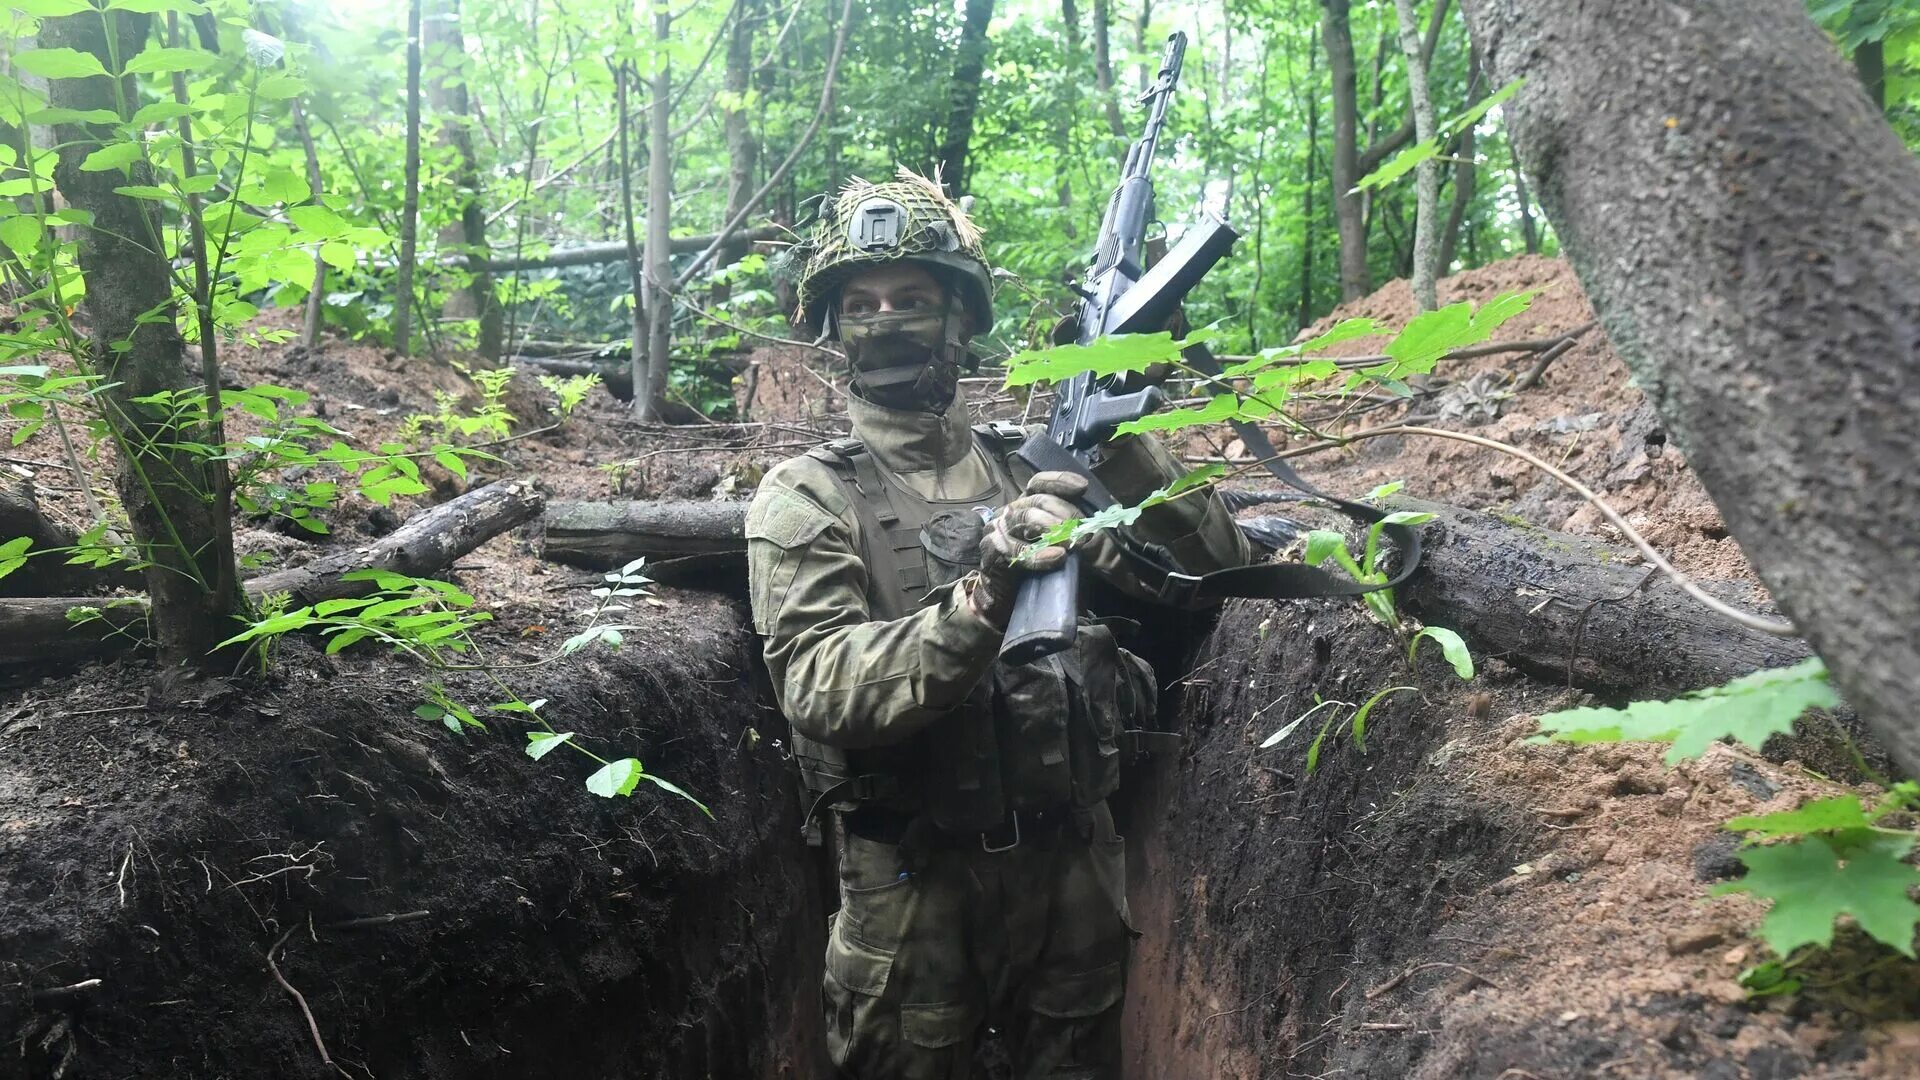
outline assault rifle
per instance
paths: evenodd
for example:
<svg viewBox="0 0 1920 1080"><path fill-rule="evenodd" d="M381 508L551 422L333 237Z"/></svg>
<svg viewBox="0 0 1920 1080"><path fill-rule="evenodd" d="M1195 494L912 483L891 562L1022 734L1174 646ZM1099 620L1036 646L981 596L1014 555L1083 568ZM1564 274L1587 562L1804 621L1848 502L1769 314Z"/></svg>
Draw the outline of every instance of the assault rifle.
<svg viewBox="0 0 1920 1080"><path fill-rule="evenodd" d="M1127 151L1120 182L1108 203L1099 233L1094 263L1077 291L1077 343L1084 346L1108 335L1160 331L1187 294L1227 252L1239 234L1211 213L1183 233L1179 242L1149 269L1143 267L1146 232L1155 210L1151 170L1182 66L1187 39L1183 32L1170 35L1155 80L1140 99L1148 107L1144 133ZM1119 425L1151 413L1165 401L1158 386L1136 386L1125 376L1098 377L1084 372L1057 386L1055 406L1044 435L1034 435L1017 453L1037 470L1065 470L1086 475L1094 449L1111 438ZM1063 565L1053 571L1023 577L1000 654L1009 663L1024 663L1072 646L1077 630L1080 554L1071 551ZM1096 483L1090 502L1111 505L1112 499Z"/></svg>
<svg viewBox="0 0 1920 1080"><path fill-rule="evenodd" d="M1154 216L1151 170L1183 61L1187 35L1177 31L1169 36L1156 78L1139 100L1148 108L1144 133L1127 151L1120 181L1105 210L1092 267L1077 289L1077 343L1085 346L1106 335L1162 331L1188 294L1229 250L1239 234L1210 211L1184 230L1178 242L1150 268L1142 268L1147 227ZM1016 453L1037 471L1070 471L1089 478L1088 504L1099 510L1116 502L1088 468L1096 448L1113 437L1118 426L1155 411L1166 400L1161 390L1128 374L1101 377L1084 372L1057 386L1055 406L1045 431L1029 438ZM1196 597L1249 596L1288 598L1360 594L1397 584L1413 572L1420 560L1419 536L1404 525L1388 524L1384 531L1404 556L1401 571L1385 584L1364 584L1336 578L1315 568L1297 564L1271 564L1227 569L1200 576L1169 572L1162 598L1177 603ZM1071 647L1077 634L1080 555L1071 551L1058 569L1022 578L999 656L1008 663L1025 663ZM1237 421L1232 425L1246 447L1274 476L1364 522L1376 522L1385 515L1373 507L1325 495L1310 486L1282 461L1265 434L1253 424ZM1203 344L1182 350L1186 362L1209 376L1220 372Z"/></svg>

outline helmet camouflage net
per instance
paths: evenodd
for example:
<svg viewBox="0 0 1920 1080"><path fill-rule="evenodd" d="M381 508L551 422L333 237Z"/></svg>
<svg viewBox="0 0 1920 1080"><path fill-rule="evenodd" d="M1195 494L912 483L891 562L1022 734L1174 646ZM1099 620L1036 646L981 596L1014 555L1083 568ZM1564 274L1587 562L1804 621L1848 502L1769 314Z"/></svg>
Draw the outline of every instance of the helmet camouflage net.
<svg viewBox="0 0 1920 1080"><path fill-rule="evenodd" d="M930 265L951 288L958 287L976 329L991 325L992 276L984 257L980 231L962 208L947 197L937 182L899 166L895 180L878 185L856 177L824 203L809 237L789 252L789 272L797 272L797 305L791 320L796 327L816 335L828 327L833 297L849 277L868 267L906 259Z"/></svg>

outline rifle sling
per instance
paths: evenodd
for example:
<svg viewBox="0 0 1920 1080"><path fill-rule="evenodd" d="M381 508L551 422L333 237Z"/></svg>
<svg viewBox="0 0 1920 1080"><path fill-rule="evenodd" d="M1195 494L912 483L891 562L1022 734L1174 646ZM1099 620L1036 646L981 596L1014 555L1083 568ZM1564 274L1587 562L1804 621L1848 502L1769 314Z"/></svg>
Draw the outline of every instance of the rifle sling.
<svg viewBox="0 0 1920 1080"><path fill-rule="evenodd" d="M1398 572L1385 583L1363 584L1302 563L1282 562L1227 568L1200 575L1169 573L1162 590L1164 599L1176 603L1193 600L1233 597L1288 599L1359 595L1393 587L1407 580L1420 566L1423 546L1417 529L1404 525L1387 524L1382 531L1403 557ZM1311 485L1281 457L1264 432L1250 421L1229 421L1244 446L1272 476L1289 486L1337 508L1346 515L1369 526L1386 518L1387 512L1365 504L1329 495ZM1116 501L1079 457L1040 433L1033 435L1021 447L1017 454L1037 471L1066 470L1088 478L1089 490L1084 501L1096 510L1105 509ZM1222 370L1204 345L1193 345L1182 352L1187 364L1210 376L1218 376Z"/></svg>

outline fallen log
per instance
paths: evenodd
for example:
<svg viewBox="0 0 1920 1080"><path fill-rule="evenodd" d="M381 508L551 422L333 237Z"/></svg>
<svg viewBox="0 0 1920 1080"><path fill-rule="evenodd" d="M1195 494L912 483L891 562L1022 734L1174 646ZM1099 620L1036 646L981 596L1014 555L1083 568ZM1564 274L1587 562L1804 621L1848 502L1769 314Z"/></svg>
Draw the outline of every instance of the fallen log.
<svg viewBox="0 0 1920 1080"><path fill-rule="evenodd" d="M370 582L342 580L345 573L363 569L382 569L423 578L442 571L482 543L537 517L545 499L529 481L511 480L473 490L443 504L417 512L392 533L372 543L323 556L308 563L248 579L243 586L253 599L284 592L295 606L366 593L374 588ZM129 651L142 644L147 599L138 595L117 597L72 596L0 599L0 669L38 664L67 663Z"/></svg>
<svg viewBox="0 0 1920 1080"><path fill-rule="evenodd" d="M1398 590L1404 608L1424 621L1458 630L1471 640L1477 654L1499 657L1538 677L1603 692L1631 690L1644 696L1674 694L1720 683L1758 669L1790 664L1811 654L1804 642L1776 637L1730 623L1693 601L1663 577L1653 576L1630 549L1449 506L1396 498L1394 507L1435 513L1422 571ZM734 585L743 568L745 502L557 503L547 510L544 558L589 569L607 569L644 556L670 574L666 560L700 557L675 576L680 583ZM1758 586L1735 582L1704 582L1703 587L1718 598L1762 613L1772 609ZM1290 518L1243 519L1242 528L1265 546L1286 542L1299 528ZM1271 501L1274 493L1259 492L1232 500L1248 504Z"/></svg>
<svg viewBox="0 0 1920 1080"><path fill-rule="evenodd" d="M556 268L622 262L628 257L625 242L606 242L567 247L553 250L542 256L492 257L485 260L480 268L496 273L530 269ZM672 238L668 249L674 254L690 254L705 250L717 238L716 234ZM778 227L769 225L750 230L735 231L734 240L742 245L752 242L776 239L782 234Z"/></svg>
<svg viewBox="0 0 1920 1080"><path fill-rule="evenodd" d="M1390 500L1394 509L1427 511L1439 516L1427 530L1424 568L1399 590L1401 603L1423 621L1455 629L1469 638L1477 654L1498 656L1537 677L1602 692L1631 690L1639 697L1666 696L1719 684L1759 669L1790 664L1811 655L1805 642L1768 635L1721 618L1689 597L1630 549L1449 506L1398 498ZM1774 611L1762 590L1752 583L1704 581L1701 586L1718 599L1762 614Z"/></svg>
<svg viewBox="0 0 1920 1080"><path fill-rule="evenodd" d="M610 393L619 400L628 401L632 399L632 372L625 356L605 361L595 359L546 357L523 354L510 356L507 362L514 367L531 367L562 376L598 375Z"/></svg>
<svg viewBox="0 0 1920 1080"><path fill-rule="evenodd" d="M101 568L67 564L68 554L30 556L23 566L0 579L0 596L33 596L139 586L140 576L117 566ZM39 507L31 482L20 477L0 481L0 544L23 537L31 540L30 552L43 552L73 547L77 539L72 532L48 519Z"/></svg>
<svg viewBox="0 0 1920 1080"><path fill-rule="evenodd" d="M748 503L743 500L722 501L654 501L554 503L544 514L545 536L543 558L586 569L607 570L641 558L658 561L695 556L734 556L732 562L744 569L744 524Z"/></svg>

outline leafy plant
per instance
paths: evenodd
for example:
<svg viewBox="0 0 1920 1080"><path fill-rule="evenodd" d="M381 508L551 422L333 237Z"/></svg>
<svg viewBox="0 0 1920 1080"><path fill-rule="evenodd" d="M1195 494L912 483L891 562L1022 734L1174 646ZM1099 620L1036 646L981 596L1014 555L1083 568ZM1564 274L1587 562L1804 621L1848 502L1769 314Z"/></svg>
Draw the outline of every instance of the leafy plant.
<svg viewBox="0 0 1920 1080"><path fill-rule="evenodd" d="M263 657L288 633L313 632L324 635L329 656L362 641L379 642L437 672L479 672L507 696L486 710L538 725L539 731L529 732L528 755L536 760L562 745L601 764L585 783L589 791L605 797L630 796L642 780L688 800L711 817L708 807L674 784L645 770L638 758L608 759L580 744L573 732L556 732L541 711L545 699L527 700L512 691L500 676L500 666L486 663L472 634L493 616L476 608L475 597L451 583L370 568L344 575L344 580L369 582L375 589L366 596L331 599L291 609L267 610L222 645L245 645ZM603 575L603 584L592 591L596 601L583 615L588 626L549 657L513 667L521 669L542 666L596 643L617 648L629 626L607 624L602 620L626 611L630 601L647 593L642 560ZM488 731L486 723L436 678L423 687L428 698L413 710L422 719L439 722L455 733L471 728Z"/></svg>
<svg viewBox="0 0 1920 1080"><path fill-rule="evenodd" d="M426 440L429 436L442 443L456 443L480 438L484 441L499 441L510 437L516 419L504 404L506 392L516 372L512 367L475 369L456 362L454 366L473 383L480 394L480 402L472 412L460 411L460 395L447 391L435 391L434 397L437 410L433 413L415 413L405 418L401 431L402 440L412 443Z"/></svg>
<svg viewBox="0 0 1920 1080"><path fill-rule="evenodd" d="M1718 886L1712 894L1748 893L1773 902L1758 935L1782 960L1759 965L1742 974L1742 982L1757 996L1793 992L1801 984L1789 975L1800 949L1830 946L1836 919L1845 914L1867 935L1911 958L1920 909L1908 892L1920 883L1920 872L1907 862L1917 841L1913 830L1880 824L1891 815L1920 809L1920 783L1895 783L1872 808L1852 793L1814 801L1793 810L1728 820L1723 828L1752 834L1738 856L1748 870L1744 878ZM1806 710L1838 706L1822 661L1814 657L1790 667L1763 671L1676 699L1635 703L1622 708L1576 708L1539 717L1542 734L1534 738L1577 744L1624 741L1672 742L1667 764L1700 756L1714 742L1728 737L1757 750L1773 734L1787 732Z"/></svg>
<svg viewBox="0 0 1920 1080"><path fill-rule="evenodd" d="M561 421L569 418L574 410L585 401L593 389L602 384L599 374L589 374L562 377L551 375L540 375L537 380L539 385L556 396L556 411Z"/></svg>

